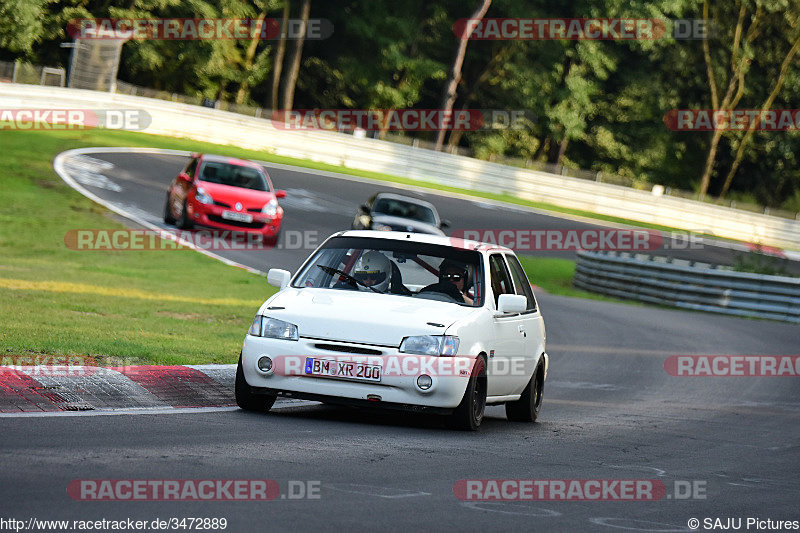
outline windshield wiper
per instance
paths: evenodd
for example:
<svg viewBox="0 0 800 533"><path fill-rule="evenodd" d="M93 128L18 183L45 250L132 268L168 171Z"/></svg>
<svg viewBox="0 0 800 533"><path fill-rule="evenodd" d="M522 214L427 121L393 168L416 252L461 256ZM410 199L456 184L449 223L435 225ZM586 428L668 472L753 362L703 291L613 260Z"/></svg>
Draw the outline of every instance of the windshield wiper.
<svg viewBox="0 0 800 533"><path fill-rule="evenodd" d="M362 286L371 290L376 293L383 294L382 292L378 290L371 286L365 284L354 277L338 269L331 267L323 265L315 265L321 269L328 274L332 275L337 274L343 276L347 279L358 285Z"/></svg>

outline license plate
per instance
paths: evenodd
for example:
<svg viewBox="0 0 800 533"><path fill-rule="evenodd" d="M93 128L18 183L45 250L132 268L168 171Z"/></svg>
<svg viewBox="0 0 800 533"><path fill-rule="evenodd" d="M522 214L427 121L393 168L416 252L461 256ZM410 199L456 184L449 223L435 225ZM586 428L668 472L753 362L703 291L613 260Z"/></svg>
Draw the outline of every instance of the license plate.
<svg viewBox="0 0 800 533"><path fill-rule="evenodd" d="M305 375L342 378L375 382L381 382L381 366L349 361L339 361L311 358L306 358L305 369Z"/></svg>
<svg viewBox="0 0 800 533"><path fill-rule="evenodd" d="M222 218L224 219L242 222L248 222L246 223L252 222L253 218L250 214L243 213L231 211L222 211Z"/></svg>

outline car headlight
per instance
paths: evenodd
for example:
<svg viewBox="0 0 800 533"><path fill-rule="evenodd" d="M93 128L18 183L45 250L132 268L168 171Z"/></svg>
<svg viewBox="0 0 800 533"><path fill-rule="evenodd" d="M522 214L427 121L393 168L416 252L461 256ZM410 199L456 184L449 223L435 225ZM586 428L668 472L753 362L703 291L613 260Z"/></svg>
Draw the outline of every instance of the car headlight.
<svg viewBox="0 0 800 533"><path fill-rule="evenodd" d="M262 214L270 216L274 216L277 214L278 204L277 200L273 197L262 209Z"/></svg>
<svg viewBox="0 0 800 533"><path fill-rule="evenodd" d="M266 316L256 315L251 326L248 331L249 335L297 341L299 337L298 333L298 329L296 325L280 320Z"/></svg>
<svg viewBox="0 0 800 533"><path fill-rule="evenodd" d="M196 190L195 198L199 203L204 204L213 204L213 198L209 195L205 189L201 187Z"/></svg>
<svg viewBox="0 0 800 533"><path fill-rule="evenodd" d="M415 336L405 337L401 343L399 351L403 353L407 353L425 355L439 355L452 356L457 353L459 345L459 338L455 336L444 336L424 335L422 336Z"/></svg>

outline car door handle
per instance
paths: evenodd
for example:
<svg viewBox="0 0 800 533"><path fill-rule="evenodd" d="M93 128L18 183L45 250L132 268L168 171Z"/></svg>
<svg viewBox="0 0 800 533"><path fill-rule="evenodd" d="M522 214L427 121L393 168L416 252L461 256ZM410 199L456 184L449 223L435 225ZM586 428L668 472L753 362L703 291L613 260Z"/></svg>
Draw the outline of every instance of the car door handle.
<svg viewBox="0 0 800 533"><path fill-rule="evenodd" d="M521 325L519 325L518 328L519 333L523 334L524 337L528 336L527 335L523 326Z"/></svg>

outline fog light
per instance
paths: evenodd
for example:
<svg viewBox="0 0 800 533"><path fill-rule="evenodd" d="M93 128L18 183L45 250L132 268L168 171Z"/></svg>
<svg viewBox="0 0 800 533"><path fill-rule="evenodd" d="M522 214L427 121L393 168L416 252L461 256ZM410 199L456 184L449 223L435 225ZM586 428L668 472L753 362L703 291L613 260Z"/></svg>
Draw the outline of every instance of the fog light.
<svg viewBox="0 0 800 533"><path fill-rule="evenodd" d="M262 372L267 373L271 371L273 363L270 357L263 356L258 359L257 363L258 369Z"/></svg>
<svg viewBox="0 0 800 533"><path fill-rule="evenodd" d="M432 380L431 376L427 375L420 375L417 379L417 385L420 389L425 390L429 389L432 384Z"/></svg>

